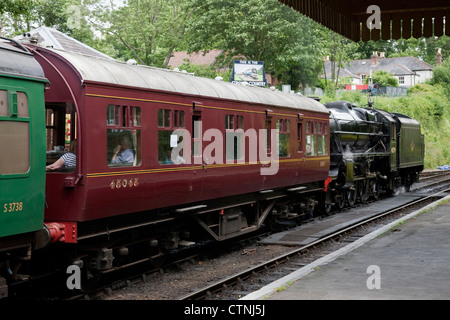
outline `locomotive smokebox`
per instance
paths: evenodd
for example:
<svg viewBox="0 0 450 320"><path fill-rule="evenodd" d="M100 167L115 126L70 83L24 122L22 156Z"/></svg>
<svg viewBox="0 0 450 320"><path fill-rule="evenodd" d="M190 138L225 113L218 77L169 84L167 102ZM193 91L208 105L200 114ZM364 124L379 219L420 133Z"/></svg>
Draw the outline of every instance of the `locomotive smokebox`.
<svg viewBox="0 0 450 320"><path fill-rule="evenodd" d="M377 134L377 126L375 122L375 114L370 110L353 107L349 101L338 101L325 104L325 105L330 111L330 130L334 133L337 150L331 150L342 153L347 152L366 152L369 148L374 139Z"/></svg>

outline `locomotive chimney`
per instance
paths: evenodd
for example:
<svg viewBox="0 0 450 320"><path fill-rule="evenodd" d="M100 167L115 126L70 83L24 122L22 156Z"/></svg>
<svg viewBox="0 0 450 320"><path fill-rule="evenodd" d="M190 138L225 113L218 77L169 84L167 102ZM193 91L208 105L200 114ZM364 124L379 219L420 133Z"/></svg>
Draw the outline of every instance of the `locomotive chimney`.
<svg viewBox="0 0 450 320"><path fill-rule="evenodd" d="M436 65L440 65L442 61L442 57L441 48L438 48L438 51L436 57Z"/></svg>

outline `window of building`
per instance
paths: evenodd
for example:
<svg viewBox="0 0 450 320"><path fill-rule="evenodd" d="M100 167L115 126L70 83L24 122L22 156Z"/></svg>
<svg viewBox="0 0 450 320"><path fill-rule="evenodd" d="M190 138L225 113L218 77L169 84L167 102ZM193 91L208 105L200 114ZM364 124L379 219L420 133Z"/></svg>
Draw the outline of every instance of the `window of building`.
<svg viewBox="0 0 450 320"><path fill-rule="evenodd" d="M404 76L399 76L399 84L405 84L405 80Z"/></svg>
<svg viewBox="0 0 450 320"><path fill-rule="evenodd" d="M109 167L124 166L136 166L140 165L141 159L141 108L136 106L108 105L107 110L107 159Z"/></svg>
<svg viewBox="0 0 450 320"><path fill-rule="evenodd" d="M2 155L0 158L0 175L13 174L24 174L28 172L30 167L30 129L29 116L28 97L24 92L14 91L0 90L0 150L2 150Z"/></svg>

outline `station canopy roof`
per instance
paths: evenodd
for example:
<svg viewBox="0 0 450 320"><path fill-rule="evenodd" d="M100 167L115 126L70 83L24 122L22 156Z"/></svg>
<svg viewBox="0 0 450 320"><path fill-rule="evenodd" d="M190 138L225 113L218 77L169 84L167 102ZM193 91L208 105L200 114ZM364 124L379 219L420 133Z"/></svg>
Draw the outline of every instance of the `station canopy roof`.
<svg viewBox="0 0 450 320"><path fill-rule="evenodd" d="M450 0L444 0L338 0L278 0L281 2L341 35L354 41L358 41L400 39L416 38L446 35L450 37L450 25L445 29L445 18L450 19ZM380 28L374 28L377 17L380 22ZM373 5L377 6L378 10L368 9ZM367 27L368 20L374 24Z"/></svg>

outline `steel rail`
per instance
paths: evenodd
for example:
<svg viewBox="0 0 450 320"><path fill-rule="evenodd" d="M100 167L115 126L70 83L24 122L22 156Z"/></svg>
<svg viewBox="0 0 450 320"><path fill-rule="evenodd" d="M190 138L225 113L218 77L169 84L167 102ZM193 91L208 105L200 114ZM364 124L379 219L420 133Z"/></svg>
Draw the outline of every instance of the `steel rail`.
<svg viewBox="0 0 450 320"><path fill-rule="evenodd" d="M440 195L450 190L450 188L449 188L410 202L406 204L387 211L383 212L359 222L354 223L333 233L323 237L307 245L298 248L292 251L274 258L244 271L237 273L201 289L195 291L178 299L181 300L201 300L206 298L212 293L218 292L226 287L237 284L243 280L248 278L264 270L266 270L278 265L292 258L292 257L300 255L309 249L340 236L350 231L374 221L395 213L406 208L411 207L431 199L434 198L441 197Z"/></svg>

